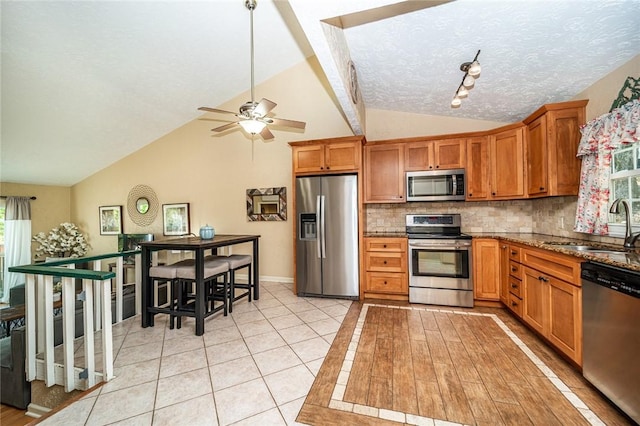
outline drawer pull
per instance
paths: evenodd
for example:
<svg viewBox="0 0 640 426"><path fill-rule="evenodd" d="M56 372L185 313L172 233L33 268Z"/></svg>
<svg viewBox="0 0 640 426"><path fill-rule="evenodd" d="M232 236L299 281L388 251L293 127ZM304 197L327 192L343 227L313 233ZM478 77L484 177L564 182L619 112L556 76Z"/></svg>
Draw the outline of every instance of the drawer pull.
<svg viewBox="0 0 640 426"><path fill-rule="evenodd" d="M384 281L384 285L387 285L387 281Z"/></svg>
<svg viewBox="0 0 640 426"><path fill-rule="evenodd" d="M518 306L518 303L517 303L513 301L511 303L512 308L513 307Z"/></svg>
<svg viewBox="0 0 640 426"><path fill-rule="evenodd" d="M539 276L538 279L543 282L547 282L549 281L548 278L541 276Z"/></svg>
<svg viewBox="0 0 640 426"><path fill-rule="evenodd" d="M511 255L515 255L518 253L516 251L512 250L511 253Z"/></svg>
<svg viewBox="0 0 640 426"><path fill-rule="evenodd" d="M386 266L387 262L386 260L382 262L384 263L382 264L385 264Z"/></svg>
<svg viewBox="0 0 640 426"><path fill-rule="evenodd" d="M387 245L385 244L383 244L383 248L387 248Z"/></svg>
<svg viewBox="0 0 640 426"><path fill-rule="evenodd" d="M516 267L512 267L511 270L512 272L516 272L517 270L517 268Z"/></svg>
<svg viewBox="0 0 640 426"><path fill-rule="evenodd" d="M518 285L516 284L511 284L511 288L517 289L518 287Z"/></svg>

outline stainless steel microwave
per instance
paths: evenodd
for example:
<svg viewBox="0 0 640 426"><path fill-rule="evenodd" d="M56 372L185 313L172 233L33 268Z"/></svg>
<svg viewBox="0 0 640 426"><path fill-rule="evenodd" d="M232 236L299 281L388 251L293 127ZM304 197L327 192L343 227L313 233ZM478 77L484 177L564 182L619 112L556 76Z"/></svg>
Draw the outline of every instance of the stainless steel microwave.
<svg viewBox="0 0 640 426"><path fill-rule="evenodd" d="M418 171L414 172L406 172L406 187L407 201L440 201L465 200L465 169L452 169L450 170Z"/></svg>

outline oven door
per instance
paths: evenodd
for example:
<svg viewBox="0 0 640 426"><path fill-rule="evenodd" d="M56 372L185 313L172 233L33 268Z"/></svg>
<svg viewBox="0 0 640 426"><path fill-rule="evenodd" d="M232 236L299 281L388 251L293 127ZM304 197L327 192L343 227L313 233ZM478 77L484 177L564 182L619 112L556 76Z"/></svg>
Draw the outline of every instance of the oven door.
<svg viewBox="0 0 640 426"><path fill-rule="evenodd" d="M410 286L416 287L443 288L465 290L472 290L473 286L471 278L470 258L471 254L471 240L445 240L409 240L409 250L410 254L409 271L410 275L409 282Z"/></svg>

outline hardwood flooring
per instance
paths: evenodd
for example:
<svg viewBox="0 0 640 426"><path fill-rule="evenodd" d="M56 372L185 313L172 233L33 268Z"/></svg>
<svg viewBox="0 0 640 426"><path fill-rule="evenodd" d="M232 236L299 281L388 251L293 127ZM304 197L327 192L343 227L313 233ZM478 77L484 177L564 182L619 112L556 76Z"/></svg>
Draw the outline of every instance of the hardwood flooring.
<svg viewBox="0 0 640 426"><path fill-rule="evenodd" d="M349 424L381 425L402 423L417 424L434 424L434 420L471 425L585 425L593 424L628 425L632 423L584 380L580 373L507 312L500 309L480 308L469 310L455 308L442 309L456 312L441 312L439 307L410 306L406 303L404 308L353 303L299 414L297 421L314 425Z"/></svg>
<svg viewBox="0 0 640 426"><path fill-rule="evenodd" d="M4 404L0 404L0 425L5 426L23 426L28 424L34 420L34 418L25 415L26 411L15 408Z"/></svg>

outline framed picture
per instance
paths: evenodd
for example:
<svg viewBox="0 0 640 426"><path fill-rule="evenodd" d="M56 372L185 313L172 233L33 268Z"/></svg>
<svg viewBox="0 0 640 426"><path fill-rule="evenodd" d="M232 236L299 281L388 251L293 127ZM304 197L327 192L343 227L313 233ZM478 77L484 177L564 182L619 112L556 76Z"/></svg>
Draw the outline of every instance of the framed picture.
<svg viewBox="0 0 640 426"><path fill-rule="evenodd" d="M122 206L99 206L100 233L102 235L116 235L121 234L123 229L122 214Z"/></svg>
<svg viewBox="0 0 640 426"><path fill-rule="evenodd" d="M190 233L189 220L189 203L180 203L178 204L163 204L163 234L169 236L178 236L188 234Z"/></svg>

